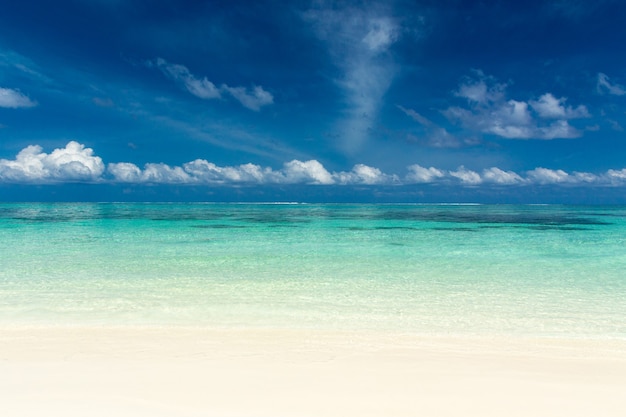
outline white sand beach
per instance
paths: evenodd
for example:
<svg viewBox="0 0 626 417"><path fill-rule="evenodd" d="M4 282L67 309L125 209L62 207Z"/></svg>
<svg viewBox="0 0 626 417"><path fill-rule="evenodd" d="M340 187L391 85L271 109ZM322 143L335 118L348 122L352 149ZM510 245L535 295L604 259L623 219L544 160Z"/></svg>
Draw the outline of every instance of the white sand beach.
<svg viewBox="0 0 626 417"><path fill-rule="evenodd" d="M0 329L0 416L223 416L227 417L438 416L622 416L626 413L626 341L443 337L358 332L344 333L316 330L241 329L120 327L11 327Z"/></svg>

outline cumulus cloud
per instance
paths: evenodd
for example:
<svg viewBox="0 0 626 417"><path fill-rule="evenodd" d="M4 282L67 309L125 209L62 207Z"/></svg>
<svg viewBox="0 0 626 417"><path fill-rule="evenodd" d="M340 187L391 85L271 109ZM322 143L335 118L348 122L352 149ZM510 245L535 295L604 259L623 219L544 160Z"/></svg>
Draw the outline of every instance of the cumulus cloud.
<svg viewBox="0 0 626 417"><path fill-rule="evenodd" d="M246 164L235 167L220 167L212 163L202 159L198 159L183 165L184 170L200 182L213 183L227 183L232 182L257 183L261 184L267 182L275 175L270 168L263 168L254 164Z"/></svg>
<svg viewBox="0 0 626 417"><path fill-rule="evenodd" d="M335 182L332 175L325 169L321 163L315 160L303 161L295 160L285 163L282 170L275 171L271 168L248 163L243 165L222 167L203 159L197 159L177 167L171 167L165 164L156 164L152 163L146 164L143 170L131 163L111 163L108 167L108 172L117 181L123 182L158 183L186 183L209 184L293 184L297 183L308 184L331 184Z"/></svg>
<svg viewBox="0 0 626 417"><path fill-rule="evenodd" d="M199 159L186 163L181 167L171 167L165 164L147 163L143 170L131 163L109 163L107 172L114 177L114 181L134 183L188 183L209 184L254 183L262 184L272 177L272 172L270 168L262 169L259 165L247 164L236 167L221 167L202 159Z"/></svg>
<svg viewBox="0 0 626 417"><path fill-rule="evenodd" d="M488 182L499 184L507 185L511 184L519 184L524 182L524 180L521 176L516 173L512 171L505 171L500 169L496 167L492 167L484 170L482 176L483 181Z"/></svg>
<svg viewBox="0 0 626 417"><path fill-rule="evenodd" d="M409 172L402 183L408 184L413 183L439 183L450 184L455 181L463 185L474 186L482 184L490 184L502 186L552 185L556 184L571 185L587 185L592 184L605 185L626 183L626 169L621 171L611 170L604 174L600 175L582 172L568 173L562 170L555 170L544 168L537 168L526 172L525 177L513 171L506 171L496 167L487 168L480 173L461 166L452 172L431 167L426 168L416 164L408 167Z"/></svg>
<svg viewBox="0 0 626 417"><path fill-rule="evenodd" d="M599 93L605 93L605 92L609 94L621 96L626 94L626 89L622 85L616 84L612 84L609 78L606 74L602 73L598 73L597 77L597 81L596 88Z"/></svg>
<svg viewBox="0 0 626 417"><path fill-rule="evenodd" d="M48 154L42 152L42 147L35 145L28 146L18 153L14 160L0 159L0 180L7 182L34 182L73 181L95 181L99 180L105 169L104 163L100 157L94 156L92 149L71 140L64 148L59 148Z"/></svg>
<svg viewBox="0 0 626 417"><path fill-rule="evenodd" d="M250 93L245 87L233 87L223 84L219 87L205 77L200 79L193 75L186 66L183 65L170 63L160 57L153 61L148 61L148 66L153 66L159 69L167 76L177 82L182 84L187 91L196 97L207 100L222 98L223 94L227 94L231 96L247 108L254 111L259 111L262 107L273 103L273 95L259 86L255 86Z"/></svg>
<svg viewBox="0 0 626 417"><path fill-rule="evenodd" d="M454 106L447 109L442 113L450 120L461 123L464 127L480 132L494 135L509 139L542 139L547 140L561 138L575 138L581 136L582 132L568 123L572 119L591 117L585 105L574 107L565 105L567 98L557 98L550 93L545 93L537 100L522 101L506 98L506 84L497 83L493 77L485 76L481 71L476 71L477 80L468 78L460 86L455 95L467 100L469 108Z"/></svg>
<svg viewBox="0 0 626 417"><path fill-rule="evenodd" d="M591 173L579 172L568 173L560 169L554 170L540 167L530 171L527 174L529 180L534 183L541 184L588 184L590 183L603 182L601 177Z"/></svg>
<svg viewBox="0 0 626 417"><path fill-rule="evenodd" d="M286 163L283 170L284 174L285 182L290 183L296 183L325 184L333 184L334 182L331 174L324 168L322 164L315 160L312 160L304 162L296 160Z"/></svg>
<svg viewBox="0 0 626 417"><path fill-rule="evenodd" d="M536 128L536 133L530 137L535 137L548 140L555 139L563 139L580 137L582 134L579 130L570 125L566 120L558 120L547 126L541 126Z"/></svg>
<svg viewBox="0 0 626 417"><path fill-rule="evenodd" d="M539 100L529 102L531 106L541 118L562 119L582 118L591 117L587 109L584 105L580 105L575 108L568 106L564 107L565 98L560 98L558 99L550 93L546 93L539 98Z"/></svg>
<svg viewBox="0 0 626 417"><path fill-rule="evenodd" d="M18 90L11 89L5 88L0 88L0 108L11 108L15 109L20 108L28 108L37 106L37 102L32 100L27 96L22 93Z"/></svg>
<svg viewBox="0 0 626 417"><path fill-rule="evenodd" d="M626 183L626 168L619 170L615 170L611 169L607 171L606 176L609 182L614 184L615 183Z"/></svg>
<svg viewBox="0 0 626 417"><path fill-rule="evenodd" d="M108 172L118 181L131 183L140 182L144 182L141 169L134 164L122 162L123 163L110 163L107 168Z"/></svg>
<svg viewBox="0 0 626 417"><path fill-rule="evenodd" d="M483 125L483 132L492 133L505 138L528 138L532 136L532 118L528 109L528 104L524 102L520 102L515 100L510 100L496 106L492 110L492 118L483 118L481 114L476 122ZM476 114L469 117L476 117Z"/></svg>
<svg viewBox="0 0 626 417"><path fill-rule="evenodd" d="M483 72L479 70L475 70L474 72L479 78L478 80L467 77L455 93L456 96L464 98L471 102L479 104L486 104L490 102L496 102L502 100L505 94L506 84L500 83L496 83L494 78L492 77L485 76ZM487 85L488 81L491 85Z"/></svg>
<svg viewBox="0 0 626 417"><path fill-rule="evenodd" d="M430 183L442 178L446 177L446 173L443 171L433 167L427 168L421 166L417 164L413 164L408 167L409 172L405 178L405 181L409 183Z"/></svg>
<svg viewBox="0 0 626 417"><path fill-rule="evenodd" d="M549 184L571 182L571 176L566 172L562 170L554 170L540 167L527 172L527 174L529 179L534 182L542 184Z"/></svg>
<svg viewBox="0 0 626 417"><path fill-rule="evenodd" d="M250 163L234 166L220 166L203 159L197 159L178 166L172 166L162 163L147 163L141 168L130 162L109 163L106 168L101 158L94 155L93 150L73 140L63 148L54 149L50 154L45 153L40 146L32 145L21 150L13 160L0 159L0 182L9 183L92 182L147 184L162 184L231 185L270 185L291 184L314 185L386 185L435 184L469 186L522 186L545 185L582 186L626 186L626 169L611 169L603 173L574 172L540 167L521 174L496 167L476 171L460 166L454 171L414 164L407 167L407 172L403 177L383 172L380 168L358 163L349 171L330 172L317 160L293 160L285 163L279 170Z"/></svg>
<svg viewBox="0 0 626 417"><path fill-rule="evenodd" d="M162 163L150 163L146 164L142 173L142 176L146 182L162 183L190 183L190 176L180 167L170 167L169 165Z"/></svg>
<svg viewBox="0 0 626 417"><path fill-rule="evenodd" d="M450 171L449 174L453 177L458 178L462 183L470 185L475 185L479 184L483 182L483 180L479 174L475 171L469 170L462 166L461 166L455 171Z"/></svg>
<svg viewBox="0 0 626 417"><path fill-rule="evenodd" d="M334 173L333 176L336 182L340 184L365 184L369 185L380 184L394 184L399 182L397 175L390 175L383 173L380 169L362 164L357 164L348 172L344 172Z"/></svg>

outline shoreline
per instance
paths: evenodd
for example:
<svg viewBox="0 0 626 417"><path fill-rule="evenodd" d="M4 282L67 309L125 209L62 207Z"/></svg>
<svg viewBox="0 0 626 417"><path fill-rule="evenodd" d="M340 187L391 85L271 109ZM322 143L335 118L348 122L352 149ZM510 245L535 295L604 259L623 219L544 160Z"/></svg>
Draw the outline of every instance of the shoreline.
<svg viewBox="0 0 626 417"><path fill-rule="evenodd" d="M390 332L336 331L318 330L116 326L90 327L38 326L17 327L0 327L0 414L15 416L63 415L176 416L410 416L421 415L452 416L525 416L536 415L565 416L621 416L626 407L626 340L619 340L410 335Z"/></svg>

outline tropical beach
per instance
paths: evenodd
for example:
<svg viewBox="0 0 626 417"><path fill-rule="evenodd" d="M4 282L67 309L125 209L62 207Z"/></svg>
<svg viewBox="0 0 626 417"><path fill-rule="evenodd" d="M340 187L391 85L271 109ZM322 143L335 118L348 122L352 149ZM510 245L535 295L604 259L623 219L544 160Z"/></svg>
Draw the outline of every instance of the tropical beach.
<svg viewBox="0 0 626 417"><path fill-rule="evenodd" d="M31 0L3 2L0 14L0 417L458 417L626 417L626 272L626 2L613 0L453 1L411 0Z"/></svg>
<svg viewBox="0 0 626 417"><path fill-rule="evenodd" d="M442 205L205 204L7 204L0 206L3 264L0 280L0 311L3 414L20 416L41 415L209 415L224 416L457 415L619 415L623 412L626 369L625 286L621 273L626 262L622 249L625 209L618 207Z"/></svg>
<svg viewBox="0 0 626 417"><path fill-rule="evenodd" d="M414 337L404 335L346 334L317 331L241 330L121 328L92 328L58 328L2 329L1 362L2 414L16 416L60 415L127 416L369 416L392 415L472 416L529 415L573 416L622 416L625 405L626 348L623 341L538 340Z"/></svg>

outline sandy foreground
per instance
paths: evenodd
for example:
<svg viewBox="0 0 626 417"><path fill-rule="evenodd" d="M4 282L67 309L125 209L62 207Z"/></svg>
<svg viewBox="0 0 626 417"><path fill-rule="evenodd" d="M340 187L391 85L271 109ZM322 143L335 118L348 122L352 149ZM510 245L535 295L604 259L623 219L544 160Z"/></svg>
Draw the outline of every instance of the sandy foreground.
<svg viewBox="0 0 626 417"><path fill-rule="evenodd" d="M0 416L222 416L226 417L349 416L626 416L626 341L549 340L418 336L376 333L285 330L181 328L120 328L17 327L0 329Z"/></svg>

